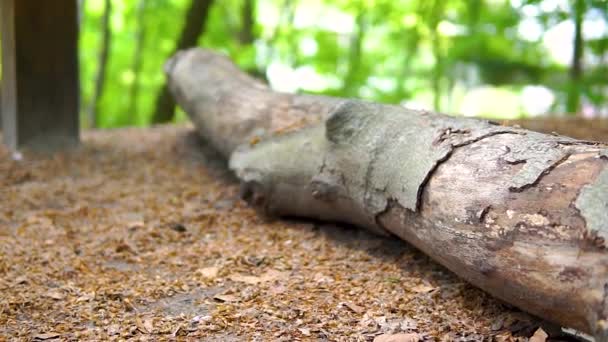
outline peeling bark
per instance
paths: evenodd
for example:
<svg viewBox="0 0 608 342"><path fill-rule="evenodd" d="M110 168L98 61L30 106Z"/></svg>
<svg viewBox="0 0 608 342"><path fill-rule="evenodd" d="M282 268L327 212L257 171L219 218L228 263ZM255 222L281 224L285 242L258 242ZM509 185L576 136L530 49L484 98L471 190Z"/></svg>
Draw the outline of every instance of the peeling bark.
<svg viewBox="0 0 608 342"><path fill-rule="evenodd" d="M608 145L495 125L487 121L452 117L430 112L409 110L401 107L325 97L277 93L239 71L227 58L208 51L194 49L178 53L166 66L170 88L177 101L190 116L200 134L211 142L230 162L230 167L242 182L242 195L248 202L268 214L299 216L352 223L385 235L395 235L414 245L463 278L501 299L548 320L593 334L602 341L607 339L608 251L606 247L608 227Z"/></svg>

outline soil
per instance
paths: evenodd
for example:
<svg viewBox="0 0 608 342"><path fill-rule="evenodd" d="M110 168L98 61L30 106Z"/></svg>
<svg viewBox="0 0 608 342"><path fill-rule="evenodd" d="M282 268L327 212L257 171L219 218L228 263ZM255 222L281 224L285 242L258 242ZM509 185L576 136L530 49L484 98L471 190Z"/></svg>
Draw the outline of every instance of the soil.
<svg viewBox="0 0 608 342"><path fill-rule="evenodd" d="M162 126L153 128L84 132L82 147L55 155L11 154L0 145L0 340L127 340L286 341L309 340L354 341L386 340L393 333L396 341L414 340L472 341L492 338L499 341L526 340L534 333L541 338L540 321L494 299L461 280L398 238L381 238L352 227L291 219L262 218L238 199L238 184L227 172L223 161L195 136L190 126ZM543 329L549 333L553 327L545 324Z"/></svg>

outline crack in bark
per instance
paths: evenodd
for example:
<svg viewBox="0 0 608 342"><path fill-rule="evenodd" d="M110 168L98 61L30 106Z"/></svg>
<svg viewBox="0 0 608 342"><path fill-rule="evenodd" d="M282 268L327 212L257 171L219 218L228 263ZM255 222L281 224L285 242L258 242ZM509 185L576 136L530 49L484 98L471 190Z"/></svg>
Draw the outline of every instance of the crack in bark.
<svg viewBox="0 0 608 342"><path fill-rule="evenodd" d="M437 159L435 163L431 169L427 173L425 177L418 187L415 212L420 212L422 205L422 197L425 189L428 183L433 175L441 164L448 160L455 150L462 147L473 144L480 141L493 136L504 134L521 134L520 132L509 130L498 130L500 131L495 131L485 134L473 139L466 140L462 142L456 144L452 144L449 151L441 158Z"/></svg>
<svg viewBox="0 0 608 342"><path fill-rule="evenodd" d="M575 146L579 145L586 146L605 146L607 145L603 142L594 141L578 140L574 140L570 141L565 141L563 140L557 141L558 144L566 146Z"/></svg>

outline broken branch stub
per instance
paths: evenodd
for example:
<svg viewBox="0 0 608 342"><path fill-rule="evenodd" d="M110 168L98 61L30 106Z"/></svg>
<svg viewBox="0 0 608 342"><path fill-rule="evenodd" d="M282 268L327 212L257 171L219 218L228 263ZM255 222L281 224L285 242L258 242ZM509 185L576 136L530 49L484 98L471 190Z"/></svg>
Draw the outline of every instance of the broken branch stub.
<svg viewBox="0 0 608 342"><path fill-rule="evenodd" d="M243 195L255 206L271 214L292 215L352 223L385 235L393 234L411 243L464 279L509 303L556 323L585 331L605 340L608 329L608 251L605 244L608 239L608 149L606 145L500 126L481 120L450 117L435 113L352 100L276 93L240 72L227 58L205 50L195 49L180 53L172 59L167 70L170 86L178 102L190 116L198 131L230 160L230 167L242 182Z"/></svg>

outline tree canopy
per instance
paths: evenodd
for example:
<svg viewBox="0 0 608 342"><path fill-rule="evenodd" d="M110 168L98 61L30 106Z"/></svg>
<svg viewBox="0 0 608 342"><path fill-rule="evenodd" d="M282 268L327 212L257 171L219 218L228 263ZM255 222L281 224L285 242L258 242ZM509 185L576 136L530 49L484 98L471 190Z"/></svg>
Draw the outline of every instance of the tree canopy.
<svg viewBox="0 0 608 342"><path fill-rule="evenodd" d="M250 73L267 81L277 90L354 97L460 114L507 118L553 113L564 113L584 115L608 115L606 51L608 43L608 2L601 0L417 0L403 1L381 0L223 0L212 2L208 9L199 9L201 28L196 44L224 52ZM163 64L176 49L191 17L192 0L81 0L80 56L83 122L103 127L130 125L146 125L158 120L157 99L164 86ZM91 108L95 108L96 120L89 118ZM184 120L179 110L173 120Z"/></svg>

